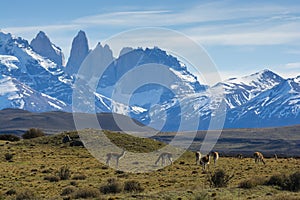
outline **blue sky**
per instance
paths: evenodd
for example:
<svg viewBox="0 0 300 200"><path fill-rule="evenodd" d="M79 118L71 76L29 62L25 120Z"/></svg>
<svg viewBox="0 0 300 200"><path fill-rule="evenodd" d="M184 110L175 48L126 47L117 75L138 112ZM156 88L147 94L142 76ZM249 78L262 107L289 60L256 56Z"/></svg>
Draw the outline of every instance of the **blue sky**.
<svg viewBox="0 0 300 200"><path fill-rule="evenodd" d="M85 1L57 0L45 1L31 0L25 1L19 0L1 1L0 23L2 31L10 32L17 36L30 40L36 35L39 30L43 30L50 37L52 42L63 49L66 58L69 53L72 39L79 30L84 30L88 36L90 47L94 48L96 44L120 32L136 28L149 27L163 27L181 32L203 46L217 66L223 78L233 77L249 74L267 68L284 77L294 77L300 75L300 1L239 1L235 0L215 1L173 1L169 0L159 1L155 0L149 1L143 1L133 0L129 1L119 0L111 1L93 0ZM119 53L115 51L115 56Z"/></svg>

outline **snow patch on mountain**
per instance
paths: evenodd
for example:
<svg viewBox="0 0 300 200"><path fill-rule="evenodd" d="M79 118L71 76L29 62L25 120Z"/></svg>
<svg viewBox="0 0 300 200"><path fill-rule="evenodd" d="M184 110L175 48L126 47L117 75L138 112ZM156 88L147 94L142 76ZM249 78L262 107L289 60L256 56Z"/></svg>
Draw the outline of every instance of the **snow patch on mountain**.
<svg viewBox="0 0 300 200"><path fill-rule="evenodd" d="M14 69L18 69L17 63L18 64L19 62L18 58L17 58L14 56L4 55L0 55L0 61L1 65L6 66L9 72L10 71Z"/></svg>
<svg viewBox="0 0 300 200"><path fill-rule="evenodd" d="M29 87L21 83L14 78L8 76L0 75L0 109L9 108L16 108L23 109L36 112L42 111L57 110L61 110L70 111L70 108L65 103L47 95L36 91Z"/></svg>

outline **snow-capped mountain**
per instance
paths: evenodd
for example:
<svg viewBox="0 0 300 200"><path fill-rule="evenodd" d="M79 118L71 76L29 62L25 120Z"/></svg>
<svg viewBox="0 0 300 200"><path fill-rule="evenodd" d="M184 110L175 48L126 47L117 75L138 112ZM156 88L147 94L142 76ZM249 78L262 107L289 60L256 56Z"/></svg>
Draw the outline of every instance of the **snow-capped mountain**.
<svg viewBox="0 0 300 200"><path fill-rule="evenodd" d="M273 126L275 125L280 126L287 125L291 125L299 123L300 115L300 76L290 79L285 80L283 79L280 83L268 90L261 92L257 97L252 99L241 107L234 108L227 113L227 121L228 127L233 127L237 126L244 127L256 127Z"/></svg>
<svg viewBox="0 0 300 200"><path fill-rule="evenodd" d="M35 38L31 41L30 45L33 50L34 51L40 55L45 57L49 59L55 63L60 66L64 66L65 64L65 60L64 55L61 49L51 42L48 36L42 31L40 31Z"/></svg>
<svg viewBox="0 0 300 200"><path fill-rule="evenodd" d="M70 111L70 107L63 102L49 96L45 94L38 92L34 90L28 86L23 84L14 78L8 76L0 75L0 109L9 108L17 108L36 112L40 112L48 110L63 110Z"/></svg>
<svg viewBox="0 0 300 200"><path fill-rule="evenodd" d="M292 79L284 79L270 70L263 70L259 72L239 78L228 79L213 86L204 91L193 94L187 95L183 98L178 99L179 102L177 106L165 105L159 110L153 110L150 114L155 123L164 118L166 113L171 113L169 123L164 130L177 130L179 119L182 117L187 126L182 126L183 130L188 130L188 122L198 120L200 117L199 129L207 129L213 113L220 113L226 114L224 128L238 128L261 127L280 126L298 124L300 121L300 90L299 77ZM186 112L178 112L178 105L182 105L181 109ZM222 101L226 104L224 107L218 107ZM219 91L223 89L224 93L223 96ZM216 120L220 119L225 116L220 116ZM222 109L221 111L217 109Z"/></svg>
<svg viewBox="0 0 300 200"><path fill-rule="evenodd" d="M249 101L254 98L261 93L267 90L271 89L275 86L281 83L284 79L278 75L269 70L262 70L262 71L246 76L239 78L232 78L224 81L213 86L213 90L214 89L222 87L224 91L225 99L226 103L229 109L232 109L241 106Z"/></svg>
<svg viewBox="0 0 300 200"><path fill-rule="evenodd" d="M165 131L207 129L213 116L218 120L225 116L224 128L261 127L300 124L300 76L290 79L285 79L269 70L264 70L244 77L228 79L210 87L201 84L194 75L189 72L186 66L176 58L158 47L133 49L129 47L124 47L117 58L114 58L110 47L99 43L94 51L90 52L86 35L83 31L79 31L72 43L71 53L66 67L62 67L62 53L59 48L52 43L45 33L41 32L32 40L31 45L24 39L0 32L0 108L19 108L35 112L56 110L71 111L72 103L72 94L74 90L74 80L84 83L77 91L80 97L79 105L88 105L91 109L83 110L83 112L113 112L126 115L154 128ZM94 58L95 63L102 63L92 69L88 69L90 74L95 74L99 71L103 71L102 77L91 77L87 80L77 72L82 63L87 62L89 56ZM143 83L143 79L147 83L131 91L131 86L122 82L134 84ZM88 93L92 94L95 101L91 102L84 96ZM92 81L96 86L96 92L88 86ZM162 82L166 85L155 84L155 82ZM137 72L143 67L142 73ZM95 103L95 111L92 107Z"/></svg>
<svg viewBox="0 0 300 200"><path fill-rule="evenodd" d="M135 49L127 48L122 49L118 58L111 61L111 63L104 72L99 82L97 93L103 94L107 97L111 98L113 92L120 91L117 96L114 96L114 101L119 103L111 104L112 111L115 112L128 115L146 124L152 123L150 111L154 107L165 110L168 108L159 107L159 105L172 105L171 107L175 108L176 99L185 97L186 95L191 94L198 93L205 90L206 87L200 84L197 80L197 78L188 71L185 65L176 58L157 47L144 49L140 48ZM103 52L107 54L112 59L109 48L107 45L103 47ZM130 90L129 84L133 86L143 84L134 91ZM129 105L125 110L123 105L129 104L126 100L129 95L130 97ZM174 108L171 115L176 116ZM163 83L166 85L155 84L155 82L159 83ZM181 112L177 108L176 113ZM162 76L157 76L158 72ZM128 84L120 83L122 81ZM139 71L140 68L144 69Z"/></svg>
<svg viewBox="0 0 300 200"><path fill-rule="evenodd" d="M122 76L131 70L144 65L149 68L154 67L161 65L167 67L169 74L174 75L174 82L172 86L171 85L172 89L177 90L177 94L183 95L189 93L193 93L202 91L206 88L198 82L196 77L188 71L185 65L181 63L178 59L171 55L167 54L167 52L160 49L158 47L142 49L143 48L131 49L127 47L121 50L120 55L110 66L108 66L101 79L100 78L99 89L106 88L110 86L114 86L118 82ZM145 79L150 74L139 74L139 79ZM107 45L103 48L109 48ZM154 71L152 75L156 75ZM147 87L147 91L150 89Z"/></svg>
<svg viewBox="0 0 300 200"><path fill-rule="evenodd" d="M81 64L88 54L89 52L88 40L84 31L79 31L75 38L73 39L72 44L70 55L65 70L68 74L72 75L76 74Z"/></svg>
<svg viewBox="0 0 300 200"><path fill-rule="evenodd" d="M65 102L65 103L70 104L71 102L72 84L72 78L65 74L61 67L53 61L42 56L33 50L27 41L19 37L12 36L11 34L7 34L0 32L0 72L2 75L6 75L16 79L22 83L30 87L35 90L53 97Z"/></svg>

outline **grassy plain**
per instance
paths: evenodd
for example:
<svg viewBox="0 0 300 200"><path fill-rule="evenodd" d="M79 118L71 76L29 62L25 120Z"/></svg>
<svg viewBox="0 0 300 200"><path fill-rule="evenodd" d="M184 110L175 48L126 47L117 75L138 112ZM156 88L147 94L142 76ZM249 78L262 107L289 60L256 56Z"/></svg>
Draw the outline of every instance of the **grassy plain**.
<svg viewBox="0 0 300 200"><path fill-rule="evenodd" d="M81 198L89 196L88 194L79 196L80 192L93 193L91 199L197 199L270 199L274 200L285 199L300 199L300 193L281 190L281 189L275 186L258 185L249 189L243 189L238 187L239 183L246 180L253 179L265 179L277 174L290 174L300 170L300 159L287 159L281 158L277 160L272 158L266 159L266 165L260 164L255 164L253 158L247 158L239 159L231 157L220 157L216 166L211 165L208 172L212 172L222 168L226 173L233 176L227 187L219 188L210 187L207 178L209 173L203 172L201 166L195 164L194 155L191 151L185 153L171 165L157 171L145 173L131 173L119 171L111 168L95 159L84 147L71 147L67 144L62 144L62 139L65 133L59 134L15 142L0 141L0 199L16 199L26 191L32 192L32 199L70 199ZM119 146L124 147L127 151L140 152L145 152L161 148L165 144L149 139L142 139L123 134L110 132L106 132L106 135ZM128 192L122 191L115 194L104 194L99 191L100 186L107 185L107 181L113 178L122 185L127 181L132 180L140 183L144 190L140 192ZM53 180L51 183L51 177L57 177L60 169L66 165L70 171L70 177L66 180ZM4 158L6 153L13 154L13 158L9 161ZM74 138L78 137L75 131L68 133Z"/></svg>

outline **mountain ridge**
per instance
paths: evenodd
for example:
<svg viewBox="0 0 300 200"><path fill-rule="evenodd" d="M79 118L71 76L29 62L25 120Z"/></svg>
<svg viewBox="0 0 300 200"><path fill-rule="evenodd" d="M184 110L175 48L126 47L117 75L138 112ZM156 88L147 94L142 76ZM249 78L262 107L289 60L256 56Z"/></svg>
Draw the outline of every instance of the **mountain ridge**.
<svg viewBox="0 0 300 200"><path fill-rule="evenodd" d="M95 57L106 59L108 65L98 83L96 91L91 91L95 97L95 102L86 102L82 98L82 104L96 104L95 112L113 112L128 116L156 129L164 131L175 131L180 128L184 131L188 130L192 123L200 120L201 122L196 129L207 129L214 113L218 113L219 106L224 100L226 112L224 110L225 119L224 128L241 128L267 126L271 126L275 124L288 125L299 123L300 119L300 75L294 78L286 79L269 70L263 70L243 77L227 79L212 86L202 85L193 74L188 71L187 67L176 58L158 47L148 48L136 48L124 47L117 58L113 57L110 47L99 43L93 53ZM90 52L86 35L83 31L79 31L72 43L71 55L65 68L51 59L51 55L46 55L44 51L36 50L24 39L0 32L0 71L3 88L5 87L3 79L10 79L10 85L14 84L13 94L2 89L0 109L7 107L26 109L36 112L53 111L51 110L71 111L74 82L83 77L77 77L76 73L80 65ZM129 105L121 99L112 99L112 95L116 85L123 75L140 66L155 66L154 64L168 66L168 73L172 74L171 84L167 86L173 90L153 84L149 84L141 87L132 93ZM47 38L46 45L53 44L44 32L39 32L37 38ZM78 91L82 95L86 93L88 88L84 86ZM139 77L139 79L146 79L149 73ZM164 126L160 127L161 120L165 122ZM218 92L224 90L224 96ZM92 81L82 79L86 83ZM158 78L165 79L166 77L158 76ZM77 61L75 55L80 55ZM136 80L132 76L130 80ZM34 92L32 96L27 94ZM184 126L179 126L181 122Z"/></svg>

